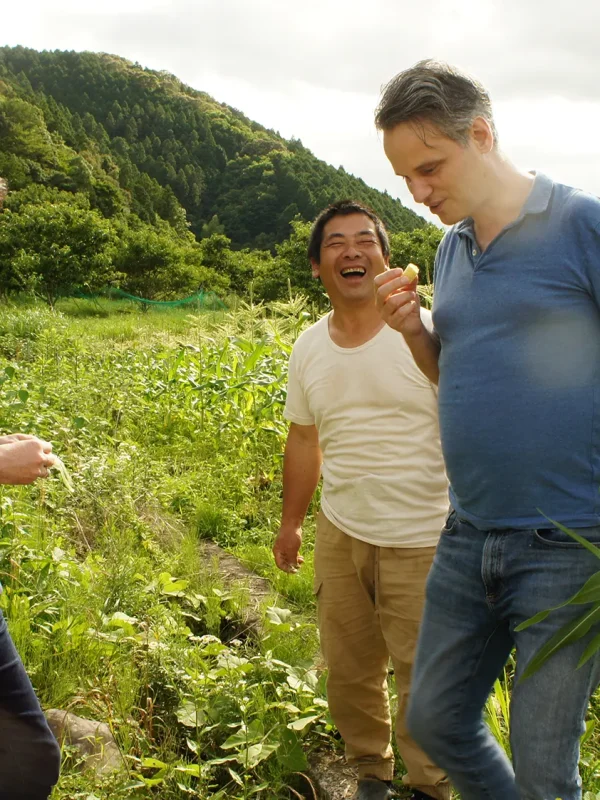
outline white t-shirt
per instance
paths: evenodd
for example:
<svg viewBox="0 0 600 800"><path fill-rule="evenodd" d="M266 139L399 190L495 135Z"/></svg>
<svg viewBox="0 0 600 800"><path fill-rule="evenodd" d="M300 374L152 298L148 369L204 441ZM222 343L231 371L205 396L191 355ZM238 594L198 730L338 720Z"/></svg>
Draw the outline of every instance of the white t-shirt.
<svg viewBox="0 0 600 800"><path fill-rule="evenodd" d="M396 547L423 547L436 545L448 510L448 488L440 445L436 390L416 365L403 336L386 325L369 341L356 348L341 348L329 336L329 313L301 335L295 344L290 360L287 398L284 415L289 421L302 425L316 425L323 457L322 510L328 519L347 534L374 545ZM421 309L425 324L431 326L430 313Z"/></svg>

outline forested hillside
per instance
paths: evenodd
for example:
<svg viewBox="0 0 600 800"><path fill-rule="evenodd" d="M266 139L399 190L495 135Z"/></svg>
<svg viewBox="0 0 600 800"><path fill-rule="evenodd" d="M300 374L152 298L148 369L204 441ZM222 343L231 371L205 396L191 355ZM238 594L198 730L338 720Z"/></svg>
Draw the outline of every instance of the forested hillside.
<svg viewBox="0 0 600 800"><path fill-rule="evenodd" d="M43 52L17 47L0 49L0 173L11 189L0 224L0 289L36 289L50 299L74 287L103 285L112 280L131 291L155 297L178 295L202 286L222 292L247 290L250 279L266 299L279 296L289 279L294 286L316 290L308 275L296 275L289 261L275 263L283 246L301 253L308 230L301 222L313 219L320 209L333 200L349 196L367 203L383 218L392 233L416 231L418 243L437 243L438 233L398 201L367 186L364 182L319 160L297 140L288 141L204 93L191 89L168 73L150 71L113 55L69 52Z"/></svg>

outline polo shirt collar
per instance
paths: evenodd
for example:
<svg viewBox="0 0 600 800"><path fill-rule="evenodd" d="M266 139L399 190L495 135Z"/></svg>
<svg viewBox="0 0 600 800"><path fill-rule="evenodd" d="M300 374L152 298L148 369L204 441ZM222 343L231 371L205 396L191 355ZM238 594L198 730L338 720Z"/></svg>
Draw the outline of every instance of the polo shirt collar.
<svg viewBox="0 0 600 800"><path fill-rule="evenodd" d="M542 173L531 171L535 178L533 186L521 212L518 217L511 225L517 224L527 215L539 214L543 213L547 210L553 190L553 181L547 176ZM464 236L472 237L473 233L473 219L469 217L456 224L455 230L457 234Z"/></svg>

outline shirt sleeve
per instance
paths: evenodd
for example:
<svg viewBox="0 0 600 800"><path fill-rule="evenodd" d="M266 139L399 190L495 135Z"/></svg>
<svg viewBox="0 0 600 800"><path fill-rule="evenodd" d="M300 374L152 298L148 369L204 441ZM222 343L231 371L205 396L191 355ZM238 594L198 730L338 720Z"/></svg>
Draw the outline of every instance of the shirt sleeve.
<svg viewBox="0 0 600 800"><path fill-rule="evenodd" d="M301 425L314 425L315 421L311 413L304 389L299 374L298 354L296 348L294 348L290 357L288 376L287 393L284 411L284 418L291 422Z"/></svg>

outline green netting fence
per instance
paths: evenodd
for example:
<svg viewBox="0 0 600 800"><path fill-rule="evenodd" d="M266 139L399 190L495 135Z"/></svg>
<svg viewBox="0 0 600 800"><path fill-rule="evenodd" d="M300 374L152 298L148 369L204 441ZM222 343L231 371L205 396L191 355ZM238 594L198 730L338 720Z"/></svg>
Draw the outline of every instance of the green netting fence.
<svg viewBox="0 0 600 800"><path fill-rule="evenodd" d="M154 300L133 295L115 287L108 286L97 293L91 293L77 292L75 296L85 299L89 299L96 300L100 297L108 297L112 299L125 299L136 302L145 307L154 306L166 308L187 305L194 305L199 308L204 308L212 310L228 307L213 291L200 291L186 298L171 300Z"/></svg>

